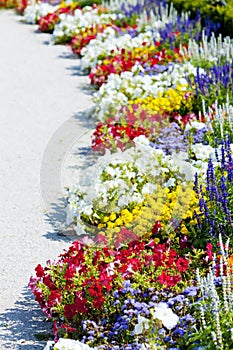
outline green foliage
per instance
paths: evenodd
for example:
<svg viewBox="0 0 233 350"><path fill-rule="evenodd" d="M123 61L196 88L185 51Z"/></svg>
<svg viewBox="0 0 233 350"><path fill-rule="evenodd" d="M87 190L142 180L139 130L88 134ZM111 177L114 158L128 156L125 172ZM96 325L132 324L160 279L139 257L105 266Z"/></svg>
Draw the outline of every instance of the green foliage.
<svg viewBox="0 0 233 350"><path fill-rule="evenodd" d="M96 4L98 5L102 3L102 1L100 0L73 0L79 4L79 6L83 7L88 6L93 6L91 5Z"/></svg>
<svg viewBox="0 0 233 350"><path fill-rule="evenodd" d="M39 333L38 333L34 335L37 340L40 341L47 341L51 339L53 339L54 336L52 336L54 335L46 332L41 332Z"/></svg>

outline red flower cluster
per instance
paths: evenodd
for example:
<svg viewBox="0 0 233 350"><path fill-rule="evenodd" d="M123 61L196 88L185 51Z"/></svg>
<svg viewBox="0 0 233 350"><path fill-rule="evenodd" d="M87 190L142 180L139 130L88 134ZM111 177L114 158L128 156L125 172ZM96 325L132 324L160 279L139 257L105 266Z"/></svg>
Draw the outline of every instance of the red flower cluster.
<svg viewBox="0 0 233 350"><path fill-rule="evenodd" d="M123 152L127 148L134 145L133 140L136 137L140 135L148 135L146 129L142 127L136 127L133 125L124 125L118 124L115 122L111 121L106 123L98 123L95 131L92 136L92 147L93 151L98 151L104 154L107 148L113 150L119 147Z"/></svg>
<svg viewBox="0 0 233 350"><path fill-rule="evenodd" d="M125 71L131 71L133 66L137 63L143 64L147 64L148 66L152 67L158 64L165 64L172 61L181 60L181 57L179 53L179 49L175 48L173 51L171 50L168 51L166 48L160 48L160 43L157 43L153 50L153 51L146 49L136 49L132 51L126 51L125 49L117 50L112 50L111 55L105 59L103 64L97 64L91 71L89 75L90 80L93 85L101 86L102 84L107 82L108 76L112 73L116 74L120 74Z"/></svg>
<svg viewBox="0 0 233 350"><path fill-rule="evenodd" d="M169 119L169 115L167 118L161 115L157 114L152 115L145 111L141 109L140 105L135 104L130 106L123 106L117 114L113 119L109 118L105 123L98 123L95 131L92 136L92 147L93 151L98 151L105 155L106 148L113 151L119 148L123 151L128 148L134 146L133 138L143 135L148 136L155 133L168 123Z"/></svg>
<svg viewBox="0 0 233 350"><path fill-rule="evenodd" d="M59 18L59 13L58 15L55 11L54 13L49 13L46 15L42 17L38 20L38 26L39 24L38 30L42 32L52 33L56 24L60 21Z"/></svg>
<svg viewBox="0 0 233 350"><path fill-rule="evenodd" d="M135 276L136 272L145 277L147 282L153 286L157 283L160 288L166 287L167 288L175 286L181 279L181 274L188 270L189 262L186 258L179 257L175 250L167 247L166 244L155 244L154 240L147 244L139 240L135 240L117 249L106 247L96 250L90 247L86 247L77 240L72 244L68 251L61 255L57 263L51 264L49 261L44 269L40 264L36 268L36 277L30 279L29 285L41 307L47 316L52 317L63 327L76 327L76 332L80 321L94 315L98 318L99 312L111 298L114 291L123 288L123 284L125 280L131 280L132 283L138 283ZM119 238L119 245L124 238L137 236L132 232L123 228Z"/></svg>
<svg viewBox="0 0 233 350"><path fill-rule="evenodd" d="M74 9L74 6L72 6L72 7L68 5L69 6L62 7L58 9L54 12L53 13L49 13L46 15L41 17L38 21L38 26L39 24L38 30L42 32L52 33L56 24L60 21L59 16L60 14L65 13L73 13L76 8L78 8L78 4Z"/></svg>

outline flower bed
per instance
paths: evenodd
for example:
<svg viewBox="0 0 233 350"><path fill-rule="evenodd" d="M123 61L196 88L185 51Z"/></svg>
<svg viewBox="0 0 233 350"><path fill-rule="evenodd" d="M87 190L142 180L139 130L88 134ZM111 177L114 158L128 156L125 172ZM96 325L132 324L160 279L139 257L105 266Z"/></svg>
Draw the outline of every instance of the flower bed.
<svg viewBox="0 0 233 350"><path fill-rule="evenodd" d="M233 349L232 324L233 307L232 282L232 249L229 242L233 237L233 132L232 127L233 41L212 32L218 27L209 21L203 29L199 15L191 19L187 13L179 14L165 3L148 1L122 3L116 1L82 8L75 3L56 5L35 4L25 7L24 18L27 22L38 23L40 31L52 32L53 44L70 43L73 52L80 56L82 69L90 74L90 82L96 89L93 95L94 106L92 116L97 128L92 137L92 148L99 156L95 165L86 170L90 177L85 185L77 184L67 192L67 225L73 223L78 239L54 262L49 261L45 267L38 264L35 277L31 277L29 285L46 316L53 322L54 341L48 342L46 349L119 349L171 349Z"/></svg>

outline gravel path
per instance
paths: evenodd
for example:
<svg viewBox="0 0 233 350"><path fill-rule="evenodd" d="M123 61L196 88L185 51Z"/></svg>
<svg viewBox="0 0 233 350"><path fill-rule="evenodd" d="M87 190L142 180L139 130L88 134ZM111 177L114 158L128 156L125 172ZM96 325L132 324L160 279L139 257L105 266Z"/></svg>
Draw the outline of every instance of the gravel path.
<svg viewBox="0 0 233 350"><path fill-rule="evenodd" d="M77 75L79 61L72 56L70 48L61 46L52 46L48 44L49 35L35 32L36 26L32 26L21 23L13 11L0 11L0 101L1 105L0 128L1 135L0 140L1 159L0 166L0 191L1 219L0 245L1 249L0 258L0 349L17 349L30 350L43 348L45 341L37 341L34 335L49 329L49 325L42 321L44 318L27 285L30 277L38 263L44 264L47 260L56 258L63 249L68 247L69 242L66 237L59 236L51 223L44 214L50 200L58 195L56 185L52 194L45 193L52 183L58 183L59 170L62 154L75 140L80 140L79 146L86 147L88 137L81 136L91 128L83 123L84 117L81 111L90 106L90 96L84 90L88 83L88 77ZM41 184L44 180L42 187L42 195L47 198L47 202L42 202L41 191ZM56 145L62 145L60 155L57 151ZM40 177L41 162L43 166L42 176ZM65 126L65 132L61 132L61 125ZM69 137L69 130L73 130L73 134ZM53 207L59 207L57 202ZM49 165L51 158L54 162Z"/></svg>

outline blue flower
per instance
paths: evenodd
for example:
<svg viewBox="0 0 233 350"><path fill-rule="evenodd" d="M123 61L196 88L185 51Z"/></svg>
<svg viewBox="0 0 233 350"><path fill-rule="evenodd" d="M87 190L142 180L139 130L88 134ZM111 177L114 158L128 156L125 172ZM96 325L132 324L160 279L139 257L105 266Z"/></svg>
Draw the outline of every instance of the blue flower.
<svg viewBox="0 0 233 350"><path fill-rule="evenodd" d="M197 292L198 288L194 286L190 286L192 287L187 287L183 292L185 295L190 296L192 297L197 295Z"/></svg>

